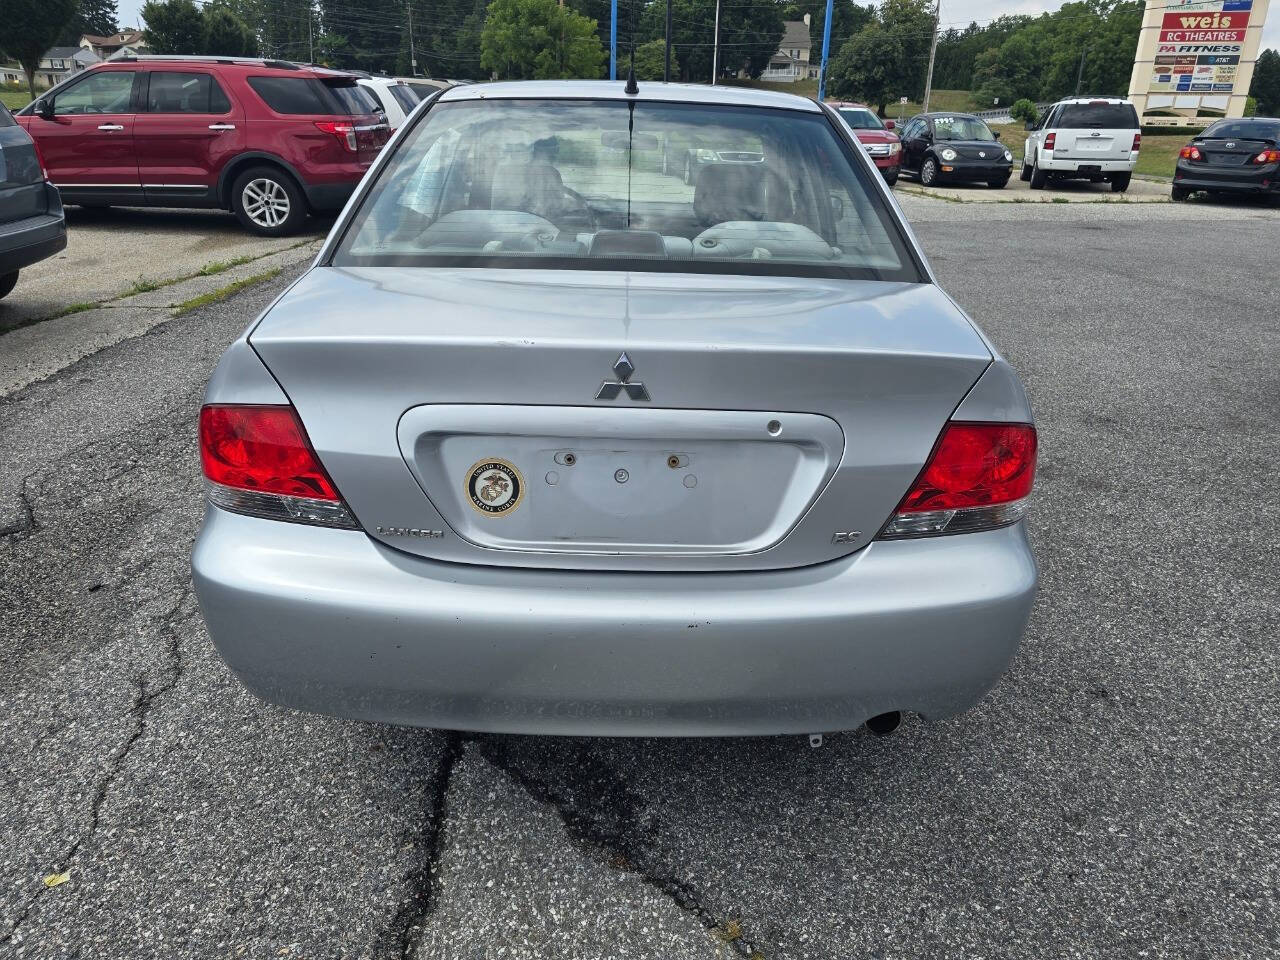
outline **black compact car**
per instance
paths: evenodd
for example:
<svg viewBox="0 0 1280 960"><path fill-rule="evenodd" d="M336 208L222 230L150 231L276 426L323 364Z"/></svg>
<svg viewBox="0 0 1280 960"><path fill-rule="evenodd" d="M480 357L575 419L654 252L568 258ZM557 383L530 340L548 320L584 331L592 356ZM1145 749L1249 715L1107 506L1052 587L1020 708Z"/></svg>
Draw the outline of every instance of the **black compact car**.
<svg viewBox="0 0 1280 960"><path fill-rule="evenodd" d="M1280 118L1229 118L1216 122L1194 137L1192 141L1181 149L1176 165L1170 198L1175 201L1184 200L1193 192L1202 190L1222 194L1263 195L1280 198Z"/></svg>
<svg viewBox="0 0 1280 960"><path fill-rule="evenodd" d="M975 116L955 113L938 112L913 116L901 130L902 152L902 174L918 177L922 185L931 186L944 182L985 182L993 188L1003 188L1010 179L1012 168L1012 155L999 141L998 134L992 131L983 120Z"/></svg>
<svg viewBox="0 0 1280 960"><path fill-rule="evenodd" d="M39 155L33 141L4 106L0 103L0 299L14 289L21 269L55 254L67 247L66 229L62 203L57 188L47 182Z"/></svg>

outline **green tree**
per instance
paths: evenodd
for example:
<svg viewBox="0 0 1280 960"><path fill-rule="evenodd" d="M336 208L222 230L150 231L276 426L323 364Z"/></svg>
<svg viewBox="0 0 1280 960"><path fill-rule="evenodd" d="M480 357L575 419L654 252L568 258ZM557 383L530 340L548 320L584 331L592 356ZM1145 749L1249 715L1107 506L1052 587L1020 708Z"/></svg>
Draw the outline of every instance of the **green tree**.
<svg viewBox="0 0 1280 960"><path fill-rule="evenodd" d="M144 33L146 41L155 53L185 55L204 53L205 27L203 15L192 0L148 0L141 9L141 14L146 26Z"/></svg>
<svg viewBox="0 0 1280 960"><path fill-rule="evenodd" d="M833 99L856 100L876 106L882 117L890 100L910 93L904 89L902 75L903 45L900 39L877 22L871 24L844 44L829 65L827 91Z"/></svg>
<svg viewBox="0 0 1280 960"><path fill-rule="evenodd" d="M1275 49L1267 49L1257 58L1249 94L1257 100L1259 114L1265 116L1280 116L1280 53Z"/></svg>
<svg viewBox="0 0 1280 960"><path fill-rule="evenodd" d="M879 11L879 21L884 30L899 46L901 52L898 60L889 65L891 81L896 96L907 96L912 100L922 99L931 38L935 28L934 5L932 0L884 0Z"/></svg>
<svg viewBox="0 0 1280 960"><path fill-rule="evenodd" d="M567 7L561 7L553 0L492 0L481 38L481 63L502 79L536 79L599 78L606 53L596 33L596 23Z"/></svg>
<svg viewBox="0 0 1280 960"><path fill-rule="evenodd" d="M224 7L209 6L204 13L204 37L203 52L226 56L257 56L259 51L257 38L251 29L241 20Z"/></svg>
<svg viewBox="0 0 1280 960"><path fill-rule="evenodd" d="M334 65L376 72L389 72L396 69L402 43L406 38L408 24L404 0L319 0L321 19L324 31L338 34L347 40L347 44Z"/></svg>
<svg viewBox="0 0 1280 960"><path fill-rule="evenodd" d="M26 73L30 95L35 98L35 73L44 52L55 43L76 12L76 0L0 0L0 22L6 25L6 36L3 41L4 49L20 63Z"/></svg>
<svg viewBox="0 0 1280 960"><path fill-rule="evenodd" d="M118 31L117 16L117 3L113 0L79 0L75 14L63 31L59 41L60 45L78 45L81 36L88 34L99 36L109 36Z"/></svg>
<svg viewBox="0 0 1280 960"><path fill-rule="evenodd" d="M639 80L658 81L662 80L664 75L664 59L665 45L663 40L655 39L640 45L636 48L634 61L636 78ZM673 48L671 60L672 75L676 77L680 76L677 52ZM619 77L625 77L629 60L619 53Z"/></svg>

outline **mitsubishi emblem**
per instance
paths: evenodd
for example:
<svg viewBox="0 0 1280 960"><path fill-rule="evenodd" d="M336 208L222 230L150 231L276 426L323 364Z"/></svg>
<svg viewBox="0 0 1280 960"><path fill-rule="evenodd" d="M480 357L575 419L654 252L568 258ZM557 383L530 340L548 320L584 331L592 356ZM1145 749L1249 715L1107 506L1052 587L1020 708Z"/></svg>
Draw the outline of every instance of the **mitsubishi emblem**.
<svg viewBox="0 0 1280 960"><path fill-rule="evenodd" d="M634 365L624 350L613 365L612 369L617 380L603 380L595 399L600 400L614 400L624 389L629 399L637 401L649 401L651 398L643 382L631 382L631 378L635 371Z"/></svg>

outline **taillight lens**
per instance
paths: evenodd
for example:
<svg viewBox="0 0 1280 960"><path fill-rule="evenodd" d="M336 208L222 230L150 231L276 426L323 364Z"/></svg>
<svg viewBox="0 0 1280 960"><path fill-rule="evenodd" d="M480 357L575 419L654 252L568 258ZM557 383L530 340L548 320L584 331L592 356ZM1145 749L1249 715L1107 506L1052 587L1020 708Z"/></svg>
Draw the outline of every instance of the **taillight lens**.
<svg viewBox="0 0 1280 960"><path fill-rule="evenodd" d="M1034 480L1038 438L1034 426L1027 424L950 422L944 429L925 467L897 508L896 514L881 534L882 539L971 532L1009 525L1023 517Z"/></svg>
<svg viewBox="0 0 1280 960"><path fill-rule="evenodd" d="M1268 149L1262 151L1253 158L1253 163L1258 164L1267 164L1280 162L1280 150L1272 149Z"/></svg>
<svg viewBox="0 0 1280 960"><path fill-rule="evenodd" d="M200 453L210 501L230 511L261 517L347 528L358 526L317 457L294 408L287 405L205 405L200 412Z"/></svg>
<svg viewBox="0 0 1280 960"><path fill-rule="evenodd" d="M1179 154L1180 158L1193 161L1198 161L1203 157L1197 146L1191 145L1182 147Z"/></svg>
<svg viewBox="0 0 1280 960"><path fill-rule="evenodd" d="M38 142L35 138L31 138L38 166L40 170L42 179L46 181L49 180L48 174Z"/></svg>
<svg viewBox="0 0 1280 960"><path fill-rule="evenodd" d="M1133 141L1131 148L1131 152L1140 152L1141 141L1142 137L1140 132L1134 134Z"/></svg>
<svg viewBox="0 0 1280 960"><path fill-rule="evenodd" d="M1056 132L1051 132L1046 137L1044 145L1044 149L1051 151L1055 149L1056 143Z"/></svg>
<svg viewBox="0 0 1280 960"><path fill-rule="evenodd" d="M357 133L355 125L349 122L331 121L315 121L315 126L319 129L334 136L344 147L348 151L352 153L358 153Z"/></svg>

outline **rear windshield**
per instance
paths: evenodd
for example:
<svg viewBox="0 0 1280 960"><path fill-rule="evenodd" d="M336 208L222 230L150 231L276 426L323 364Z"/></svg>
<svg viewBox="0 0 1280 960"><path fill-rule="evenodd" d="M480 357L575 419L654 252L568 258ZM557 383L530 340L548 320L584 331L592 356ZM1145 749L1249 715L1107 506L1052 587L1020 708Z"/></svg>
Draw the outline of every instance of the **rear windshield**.
<svg viewBox="0 0 1280 960"><path fill-rule="evenodd" d="M1054 125L1059 128L1072 129L1107 128L1130 129L1138 129L1138 120L1134 107L1128 103L1100 103L1067 104L1063 109L1060 117Z"/></svg>
<svg viewBox="0 0 1280 960"><path fill-rule="evenodd" d="M870 178L823 114L707 105L529 100L467 101L437 105L402 143L359 208L334 257L335 265L486 266L828 276L920 281L898 224Z"/></svg>
<svg viewBox="0 0 1280 960"><path fill-rule="evenodd" d="M851 128L856 129L878 130L883 128L883 123L873 111L865 108L839 108L838 112Z"/></svg>
<svg viewBox="0 0 1280 960"><path fill-rule="evenodd" d="M406 114L411 113L418 104L419 100L407 85L399 84L388 87L392 95Z"/></svg>
<svg viewBox="0 0 1280 960"><path fill-rule="evenodd" d="M381 108L371 94L357 85L354 80L346 82L327 80L323 84L340 106L340 112L355 116L365 116L378 112Z"/></svg>
<svg viewBox="0 0 1280 960"><path fill-rule="evenodd" d="M1198 136L1208 139L1247 139L1280 140L1280 120L1229 120L1216 123Z"/></svg>
<svg viewBox="0 0 1280 960"><path fill-rule="evenodd" d="M249 77L248 84L274 112L286 115L314 115L363 116L373 114L379 109L375 102L351 80L320 80L304 77Z"/></svg>
<svg viewBox="0 0 1280 960"><path fill-rule="evenodd" d="M960 116L953 117L949 116L933 118L936 140L962 141L994 141L994 136L986 123L977 118Z"/></svg>

